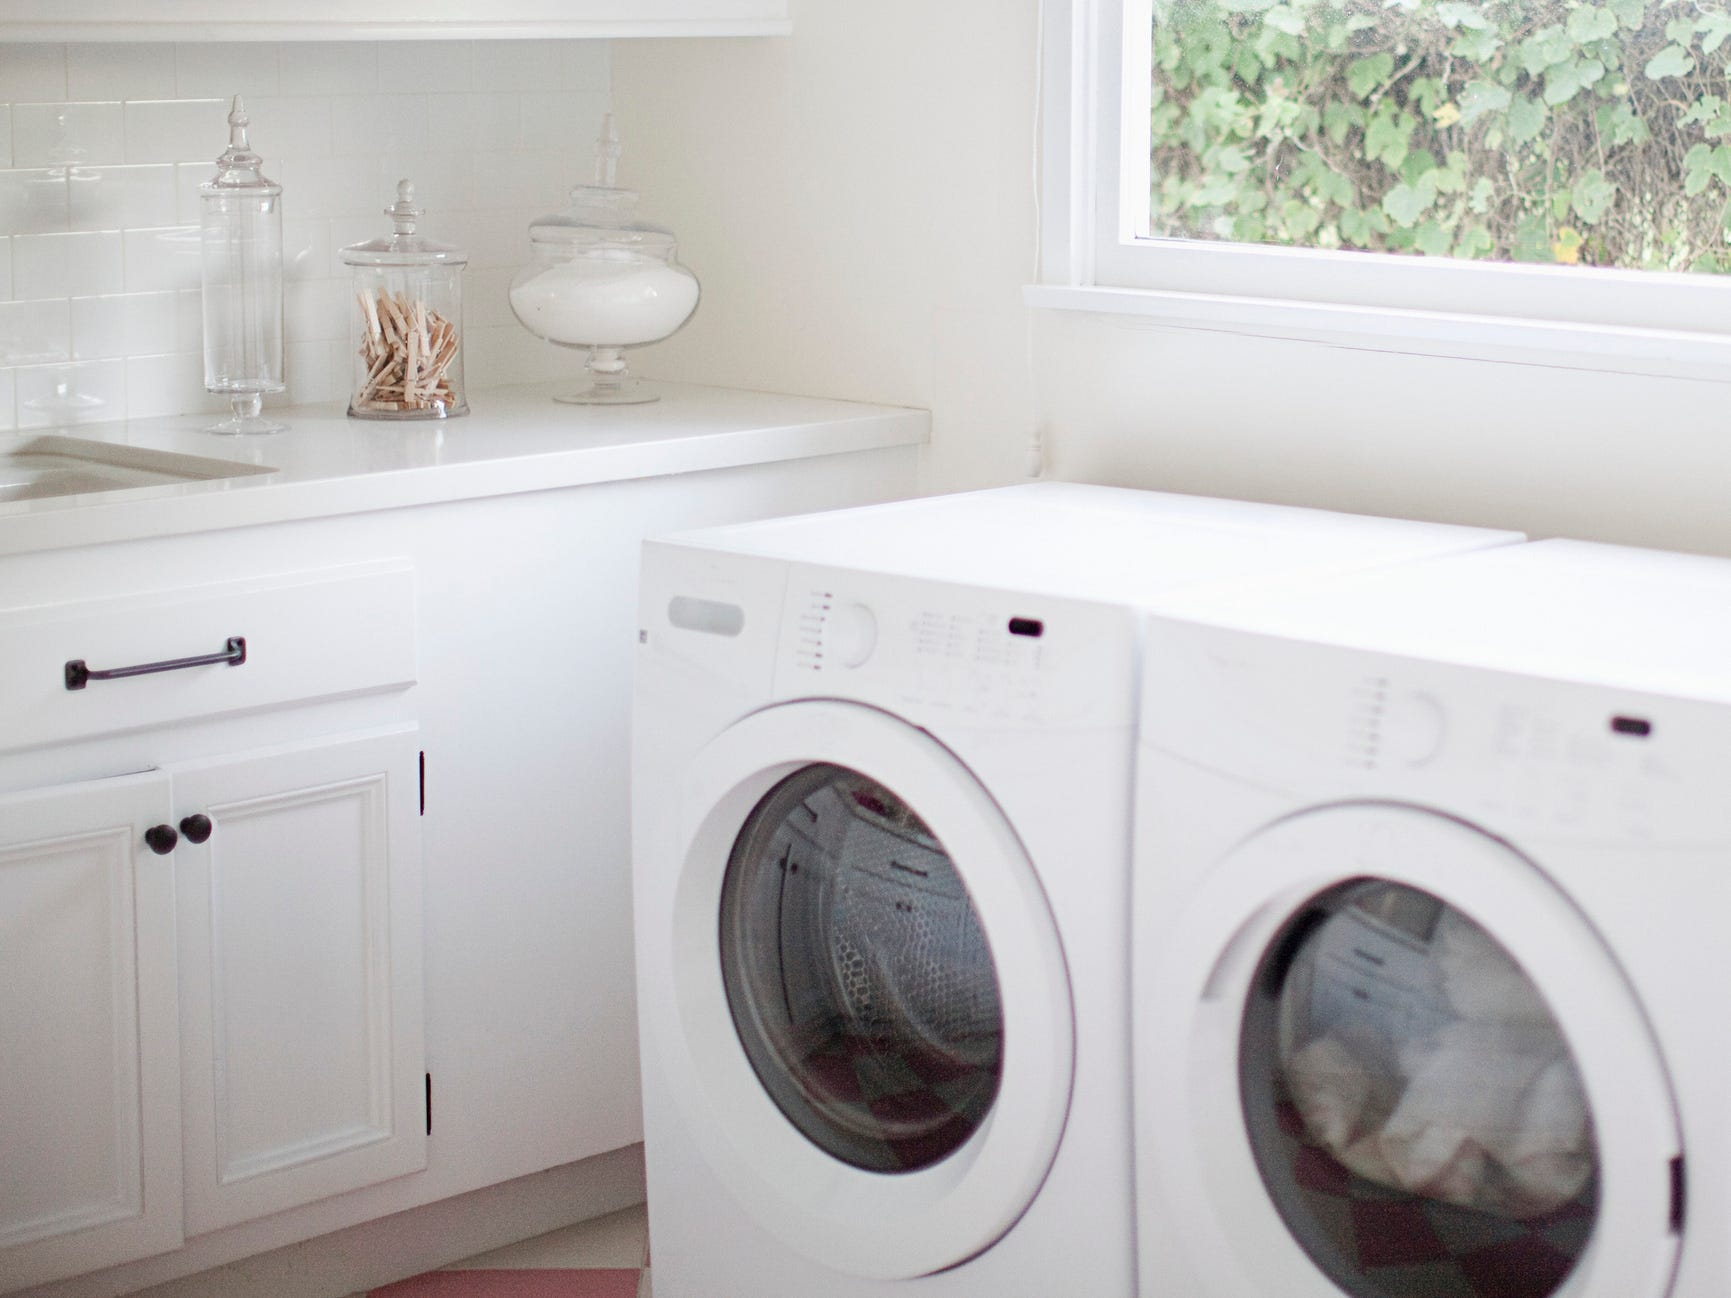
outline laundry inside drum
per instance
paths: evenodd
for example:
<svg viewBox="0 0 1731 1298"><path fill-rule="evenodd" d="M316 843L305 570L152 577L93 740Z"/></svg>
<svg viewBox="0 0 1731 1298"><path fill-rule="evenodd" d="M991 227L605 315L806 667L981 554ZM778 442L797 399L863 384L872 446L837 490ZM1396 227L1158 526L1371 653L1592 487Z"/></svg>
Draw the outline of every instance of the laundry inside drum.
<svg viewBox="0 0 1731 1298"><path fill-rule="evenodd" d="M1592 1117L1573 1055L1541 992L1507 950L1474 920L1425 891L1385 881L1361 878L1317 896L1286 925L1261 964L1246 1011L1240 1049L1241 1096L1258 1170L1287 1227L1314 1262L1353 1298L1548 1298L1562 1287L1588 1248L1598 1211L1599 1167Z"/></svg>
<svg viewBox="0 0 1731 1298"><path fill-rule="evenodd" d="M791 1122L820 1148L853 1166L888 1174L934 1165L960 1148L983 1123L998 1093L1003 1059L1003 1019L993 955L971 898L947 850L908 802L869 776L824 763L803 768L774 787L756 806L736 840L724 880L720 935L724 983L738 1036L761 1083Z"/></svg>

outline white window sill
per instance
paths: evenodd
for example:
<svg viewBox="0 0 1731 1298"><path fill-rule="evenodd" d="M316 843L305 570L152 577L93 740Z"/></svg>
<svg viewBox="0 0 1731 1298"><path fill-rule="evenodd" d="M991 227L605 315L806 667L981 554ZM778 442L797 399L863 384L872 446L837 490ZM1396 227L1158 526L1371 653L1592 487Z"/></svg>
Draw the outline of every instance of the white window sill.
<svg viewBox="0 0 1731 1298"><path fill-rule="evenodd" d="M1310 342L1373 351L1731 383L1731 333L1724 334L1309 302L1178 291L1047 285L1024 286L1023 301L1030 307L1136 318L1158 326Z"/></svg>

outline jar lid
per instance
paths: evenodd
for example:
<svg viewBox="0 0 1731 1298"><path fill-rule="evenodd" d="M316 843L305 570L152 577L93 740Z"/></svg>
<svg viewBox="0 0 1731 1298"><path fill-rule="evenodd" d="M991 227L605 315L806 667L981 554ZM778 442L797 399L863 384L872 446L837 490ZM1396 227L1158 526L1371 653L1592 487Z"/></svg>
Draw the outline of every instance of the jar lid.
<svg viewBox="0 0 1731 1298"><path fill-rule="evenodd" d="M245 192L274 195L282 192L282 186L266 177L261 173L262 159L250 146L247 133L250 121L241 96L235 95L227 119L230 130L230 145L216 161L217 174L199 187L204 194Z"/></svg>
<svg viewBox="0 0 1731 1298"><path fill-rule="evenodd" d="M424 210L414 205L414 185L409 179L403 179L398 182L396 203L382 211L394 221L393 235L343 247L340 254L345 264L356 266L405 266L431 264L462 266L468 261L466 253L456 247L432 241L416 234L415 227Z"/></svg>
<svg viewBox="0 0 1731 1298"><path fill-rule="evenodd" d="M534 243L587 247L609 247L635 249L667 260L677 245L673 233L665 227L634 218L639 197L638 191L614 184L617 161L623 149L610 112L603 117L601 137L597 140L594 182L573 187L569 193L571 206L562 211L537 218L528 229Z"/></svg>

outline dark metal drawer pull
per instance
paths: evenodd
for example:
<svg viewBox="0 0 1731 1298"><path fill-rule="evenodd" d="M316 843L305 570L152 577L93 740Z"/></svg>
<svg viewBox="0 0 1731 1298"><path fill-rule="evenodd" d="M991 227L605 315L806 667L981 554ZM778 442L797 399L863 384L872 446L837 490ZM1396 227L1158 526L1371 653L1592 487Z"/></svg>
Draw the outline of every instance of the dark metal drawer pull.
<svg viewBox="0 0 1731 1298"><path fill-rule="evenodd" d="M90 681L116 679L160 673L207 665L225 664L237 666L246 663L246 642L244 637L229 637L223 651L212 654L104 670L91 670L82 659L68 661L64 666L66 690L82 690Z"/></svg>

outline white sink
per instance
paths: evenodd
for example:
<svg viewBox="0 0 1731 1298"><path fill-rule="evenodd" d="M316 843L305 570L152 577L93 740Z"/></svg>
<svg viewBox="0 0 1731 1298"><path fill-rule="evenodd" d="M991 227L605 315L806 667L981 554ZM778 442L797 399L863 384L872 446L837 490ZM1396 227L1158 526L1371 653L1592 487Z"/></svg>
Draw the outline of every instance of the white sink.
<svg viewBox="0 0 1731 1298"><path fill-rule="evenodd" d="M0 503L189 482L208 481L275 472L273 467L58 435L32 437L0 453Z"/></svg>

